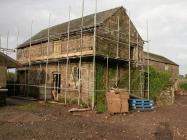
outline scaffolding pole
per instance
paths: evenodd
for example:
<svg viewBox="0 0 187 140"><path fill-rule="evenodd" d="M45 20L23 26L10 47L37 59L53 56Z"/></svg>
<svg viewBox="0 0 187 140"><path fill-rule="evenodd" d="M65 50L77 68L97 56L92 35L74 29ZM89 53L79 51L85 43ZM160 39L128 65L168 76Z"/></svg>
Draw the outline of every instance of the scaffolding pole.
<svg viewBox="0 0 187 140"><path fill-rule="evenodd" d="M25 66L25 78L24 91L24 96L26 96L26 89L27 83L26 85L27 81L26 76L27 78L26 71L26 64Z"/></svg>
<svg viewBox="0 0 187 140"><path fill-rule="evenodd" d="M106 91L110 90L109 89L109 56L107 54L107 61L106 59L107 63L107 64L106 68L107 66L106 74L107 72L106 77L107 75L106 80Z"/></svg>
<svg viewBox="0 0 187 140"><path fill-rule="evenodd" d="M95 103L95 61L96 47L96 32L97 32L96 28L97 20L96 22L97 18L97 0L95 0L95 7L94 22L94 37L93 52L93 86L92 101L92 111L94 109Z"/></svg>
<svg viewBox="0 0 187 140"><path fill-rule="evenodd" d="M59 34L61 33L56 34L58 33L54 34L55 33L51 34L50 35L50 40L57 40L60 38L58 37L54 37L57 36L61 36L65 35L65 33ZM83 26L83 32L88 32L92 30L92 28L93 28L95 27L87 26ZM37 43L38 41L43 42L41 41L47 38L45 37L35 40L33 40L32 43ZM113 30L110 28L104 27L104 26L103 24L102 28L107 28L105 29L110 30L110 33L113 32L117 32L117 30ZM97 30L97 33L104 33L102 34L107 33L109 33L108 31L104 32L105 31L100 32L102 31ZM123 42L119 41L119 43L128 45L129 44L127 40L127 42ZM111 38L107 40L111 40L113 42L117 42L117 39L111 39ZM73 35L73 37L70 37L73 39L74 37L77 38L77 36L81 36L79 35ZM126 37L120 37L120 39L126 39ZM100 35L97 36L100 36L102 38L107 38ZM137 42L133 42L131 39L131 43L137 44L135 43ZM125 35L124 33L120 32L120 35L124 34ZM81 31L77 31L77 33L81 33ZM73 32L75 31L71 31L70 34L70 36L72 32ZM128 37L129 35L127 34L126 36ZM111 34L110 36L112 36ZM116 36L114 37L116 38Z"/></svg>
<svg viewBox="0 0 187 140"><path fill-rule="evenodd" d="M17 36L16 45L18 48L19 40L19 29L17 29Z"/></svg>
<svg viewBox="0 0 187 140"><path fill-rule="evenodd" d="M60 65L58 60L57 68L57 72L58 70L57 75L57 84L58 82L57 87L57 102L59 99L59 95L58 97L60 88L61 87L59 83L60 83L60 74L59 69L60 71L60 66L58 65Z"/></svg>
<svg viewBox="0 0 187 140"><path fill-rule="evenodd" d="M96 57L95 59L96 51L96 41L97 37L100 37L99 35L97 36L97 29L96 27L97 23L96 19L97 15L97 0L96 1L95 11L94 22L94 34L93 51L93 90L88 90L93 92L92 95L92 109L94 109L95 97L95 91L99 91L100 90L96 90L95 85L96 79L95 81L95 77ZM69 9L69 14L68 31L68 35L67 48L66 69L66 80L65 97L65 104L66 102L66 98L68 86L68 73L69 55L69 46L70 30L69 32L70 26L70 11ZM128 38L129 36L129 41L127 41L129 46L129 95L132 90L131 89L131 72L130 74L131 66L131 44L132 46L131 37L131 26L130 17L129 20L129 31ZM46 100L46 89L50 87L47 87L47 81L48 61L50 60L48 56L49 51L50 39L50 17L49 15L49 19L48 36L47 54L47 56L45 59L47 58L46 63L46 69L45 86L45 102ZM81 28L81 32L78 33L81 33L81 44L80 46L81 52L79 64L79 76L81 75L82 65L82 60L83 34L83 9L84 7L82 9L82 19ZM115 40L113 40L108 37L107 37L112 43L112 41L116 43L117 41L117 47L116 56L118 59L119 55L119 44L121 43L120 40L119 23L119 16L118 18L118 30L117 39ZM80 85L81 81L81 77L79 77L79 89L77 90L75 90L79 92L79 101L77 102L80 102L80 93L81 89ZM117 77L119 72L118 69L118 63L117 65L116 83L117 86L118 77ZM59 60L58 62L58 73L59 71ZM109 56L108 58L107 56L107 64L108 62ZM84 6L84 4L82 5ZM116 35L115 36L116 38Z"/></svg>
<svg viewBox="0 0 187 140"><path fill-rule="evenodd" d="M139 74L140 78L140 92L141 98L143 96L142 89L142 67L141 60L139 60L139 51L140 53L139 49L140 51L139 46L139 35L137 32L137 52L138 56L137 54L138 59L137 57L138 61L138 68L140 65L140 76Z"/></svg>
<svg viewBox="0 0 187 140"><path fill-rule="evenodd" d="M33 19L31 22L30 30L30 34L29 47L29 52L28 50L29 54L29 61L28 59L29 63L28 70L28 76L27 74L28 78L28 83L26 84L29 84L30 79L29 81L30 76L31 62L31 54L32 40L32 33L33 23ZM27 96L29 96L30 89L27 85ZM26 55L26 54L25 53L25 55Z"/></svg>
<svg viewBox="0 0 187 140"><path fill-rule="evenodd" d="M150 66L149 57L149 29L148 20L146 21L147 31L147 60L148 58L147 65L147 69L148 73L147 71L148 77L147 76L148 80L148 84L147 86L148 90L147 88L148 98L149 101L150 97L150 69L149 64Z"/></svg>
<svg viewBox="0 0 187 140"><path fill-rule="evenodd" d="M66 57L66 77L65 86L66 84L65 93L65 104L67 104L67 97L68 83L68 70L69 56L69 46L70 32L69 34L70 30L70 18L71 14L70 16L71 12L71 8L69 5L68 18L68 26L67 30L68 36L67 37L66 52L67 56Z"/></svg>
<svg viewBox="0 0 187 140"><path fill-rule="evenodd" d="M131 33L131 28L130 30L131 26L130 23L131 25L130 16L130 11L129 13L129 88L128 86L129 90L129 94L131 94L131 46L130 44L131 38L130 34L131 35L130 31Z"/></svg>
<svg viewBox="0 0 187 140"><path fill-rule="evenodd" d="M50 39L50 22L51 14L49 14L48 28L48 38L47 51L47 55L46 64L46 68L45 81L45 98L44 99L46 103L47 99L47 88L48 74L47 75L48 72L48 53L49 49L48 51L49 47L50 43L49 45L50 41L49 43Z"/></svg>
<svg viewBox="0 0 187 140"><path fill-rule="evenodd" d="M80 55L79 68L79 72L78 70L79 74L79 92L78 101L78 105L80 105L81 93L82 79L81 75L82 73L82 54L83 40L83 26L84 22L83 24L84 20L84 17L83 19L84 13L84 0L82 0L82 10L81 25L81 38L80 51Z"/></svg>
<svg viewBox="0 0 187 140"><path fill-rule="evenodd" d="M17 70L15 68L15 72L14 83L14 97L16 95L15 90L16 92L16 87L15 86L17 79ZM19 30L17 28L17 34L16 45L18 48L19 41L18 43L19 39Z"/></svg>
<svg viewBox="0 0 187 140"><path fill-rule="evenodd" d="M7 45L6 50L7 48L6 52L6 55L8 55L9 42L9 30L7 33Z"/></svg>
<svg viewBox="0 0 187 140"><path fill-rule="evenodd" d="M40 76L41 78L42 71L42 63L40 63ZM38 83L39 83L40 86L41 84L41 79L40 79Z"/></svg>
<svg viewBox="0 0 187 140"><path fill-rule="evenodd" d="M119 42L120 32L119 34L120 30L120 26L119 19L119 15L117 18L117 26L118 24L117 31L118 31L117 34L117 48L116 52L117 50L116 55L116 57L118 60L119 56ZM116 72L116 89L118 87L118 83L119 69L118 62L117 60Z"/></svg>

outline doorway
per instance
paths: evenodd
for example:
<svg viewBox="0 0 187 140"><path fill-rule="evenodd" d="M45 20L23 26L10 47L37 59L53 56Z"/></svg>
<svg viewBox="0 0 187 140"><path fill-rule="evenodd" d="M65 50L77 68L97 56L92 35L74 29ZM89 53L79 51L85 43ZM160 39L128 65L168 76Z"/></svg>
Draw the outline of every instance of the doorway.
<svg viewBox="0 0 187 140"><path fill-rule="evenodd" d="M56 93L60 93L61 89L60 90L61 84L61 74L59 73L53 73L53 88L58 92Z"/></svg>

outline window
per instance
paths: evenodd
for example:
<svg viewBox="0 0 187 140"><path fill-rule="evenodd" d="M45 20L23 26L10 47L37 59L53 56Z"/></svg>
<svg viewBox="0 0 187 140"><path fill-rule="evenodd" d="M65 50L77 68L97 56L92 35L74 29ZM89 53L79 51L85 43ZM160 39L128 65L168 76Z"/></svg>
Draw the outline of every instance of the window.
<svg viewBox="0 0 187 140"><path fill-rule="evenodd" d="M49 54L53 54L54 52L54 42L51 42L48 49L49 53Z"/></svg>
<svg viewBox="0 0 187 140"><path fill-rule="evenodd" d="M47 55L47 49L45 45L47 44L42 44L42 55L45 56Z"/></svg>
<svg viewBox="0 0 187 140"><path fill-rule="evenodd" d="M21 50L21 54L22 58L21 56L22 59L24 56L24 49Z"/></svg>
<svg viewBox="0 0 187 140"><path fill-rule="evenodd" d="M165 71L168 71L169 67L166 63L165 67Z"/></svg>
<svg viewBox="0 0 187 140"><path fill-rule="evenodd" d="M133 60L134 60L134 47L130 47L130 59Z"/></svg>
<svg viewBox="0 0 187 140"><path fill-rule="evenodd" d="M79 67L73 67L73 79L75 80L79 80L79 77L80 77L81 80L81 75L79 76L80 72L80 71Z"/></svg>
<svg viewBox="0 0 187 140"><path fill-rule="evenodd" d="M27 58L27 52L28 52L26 47L23 52L24 57Z"/></svg>

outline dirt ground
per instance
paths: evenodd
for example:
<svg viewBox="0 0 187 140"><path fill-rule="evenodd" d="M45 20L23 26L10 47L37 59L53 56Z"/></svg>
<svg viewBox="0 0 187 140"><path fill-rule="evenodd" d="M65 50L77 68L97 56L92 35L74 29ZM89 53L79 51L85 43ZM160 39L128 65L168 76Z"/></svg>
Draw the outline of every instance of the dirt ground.
<svg viewBox="0 0 187 140"><path fill-rule="evenodd" d="M25 140L29 139L34 140L42 139L47 140L57 139L64 140L91 140L89 139L98 140L134 140L138 139L145 140L187 140L187 96L179 96L176 100L175 104L165 107L157 108L153 111L149 112L132 112L125 115L114 115L112 116L107 113L100 114L90 111L82 113L70 113L67 111L73 107L71 106L58 105L49 103L44 104L40 102L18 100L16 99L8 99L8 106L0 107L0 139L5 140Z"/></svg>

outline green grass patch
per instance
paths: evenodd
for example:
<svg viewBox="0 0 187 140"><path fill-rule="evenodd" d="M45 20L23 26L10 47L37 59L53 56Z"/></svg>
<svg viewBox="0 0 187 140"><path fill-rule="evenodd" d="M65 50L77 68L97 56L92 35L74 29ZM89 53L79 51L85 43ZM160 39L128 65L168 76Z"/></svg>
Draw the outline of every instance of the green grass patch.
<svg viewBox="0 0 187 140"><path fill-rule="evenodd" d="M180 89L185 90L183 91L187 91L187 81L181 81L179 84Z"/></svg>
<svg viewBox="0 0 187 140"><path fill-rule="evenodd" d="M30 112L35 112L36 110L36 108L32 105L34 104L27 104L19 107L21 108L19 109Z"/></svg>
<svg viewBox="0 0 187 140"><path fill-rule="evenodd" d="M51 101L46 101L45 103L44 101L44 106L49 107L54 107L55 105L56 104L49 102Z"/></svg>

